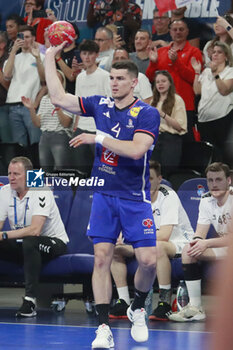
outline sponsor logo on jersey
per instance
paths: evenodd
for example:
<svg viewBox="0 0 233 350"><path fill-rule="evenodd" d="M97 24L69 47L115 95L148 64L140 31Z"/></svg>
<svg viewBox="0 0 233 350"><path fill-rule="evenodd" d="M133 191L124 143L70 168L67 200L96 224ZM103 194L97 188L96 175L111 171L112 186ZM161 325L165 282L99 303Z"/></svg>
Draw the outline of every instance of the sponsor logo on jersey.
<svg viewBox="0 0 233 350"><path fill-rule="evenodd" d="M117 166L118 164L119 155L118 155L111 151L103 147L101 159L101 162L112 166Z"/></svg>
<svg viewBox="0 0 233 350"><path fill-rule="evenodd" d="M114 101L111 101L110 98L106 98L102 97L99 102L99 105L106 104L107 104L109 108L113 108L114 104Z"/></svg>
<svg viewBox="0 0 233 350"><path fill-rule="evenodd" d="M129 113L132 117L137 118L138 115L141 109L141 107L134 107L130 109Z"/></svg>
<svg viewBox="0 0 233 350"><path fill-rule="evenodd" d="M142 222L142 225L147 228L151 228L153 226L153 222L152 219L148 218L146 220L145 218Z"/></svg>
<svg viewBox="0 0 233 350"><path fill-rule="evenodd" d="M133 120L131 119L129 119L128 122L129 123L125 126L128 128L134 128Z"/></svg>

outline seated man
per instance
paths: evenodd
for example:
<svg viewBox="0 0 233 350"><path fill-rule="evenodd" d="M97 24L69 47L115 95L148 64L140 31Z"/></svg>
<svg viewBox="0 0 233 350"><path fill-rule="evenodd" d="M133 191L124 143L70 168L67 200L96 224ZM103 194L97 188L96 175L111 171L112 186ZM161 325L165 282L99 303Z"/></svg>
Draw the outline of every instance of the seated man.
<svg viewBox="0 0 233 350"><path fill-rule="evenodd" d="M205 319L205 314L201 306L201 274L199 260L217 260L225 257L229 238L227 235L230 231L230 227L232 219L233 199L233 188L229 186L231 185L230 171L228 165L218 162L216 162L209 165L205 170L209 192L202 196L199 207L199 214L194 238L192 242L184 247L182 254L182 259L184 276L189 296L189 304L185 306L182 310L169 316L170 320L181 322L192 321L197 321ZM214 226L215 230L219 237L215 238L206 238L211 224Z"/></svg>
<svg viewBox="0 0 233 350"><path fill-rule="evenodd" d="M155 161L150 161L151 200L153 212L157 233L157 245L158 249L157 264L157 276L160 290L158 306L149 318L153 320L168 320L167 316L171 311L171 297L172 293L171 286L171 269L170 258L179 257L185 244L189 243L193 235L193 230L186 213L175 191L165 185L160 184L162 179L161 174L161 168L159 163ZM130 302L129 293L127 283L127 272L125 258L134 257L134 252L131 246L123 244L123 242L118 241L115 250L111 271L118 291L119 299L115 305L110 311L110 318L122 318L126 317L126 310Z"/></svg>
<svg viewBox="0 0 233 350"><path fill-rule="evenodd" d="M8 169L9 184L2 187L0 193L0 230L2 230L5 219L8 217L11 228L9 231L0 232L0 258L3 260L12 261L24 264L25 286L25 295L22 305L15 316L24 317L31 317L36 315L36 298L42 261L48 261L66 252L66 246L68 238L52 193L48 188L44 189L26 188L26 172L33 169L31 161L25 157L16 157L11 160Z"/></svg>

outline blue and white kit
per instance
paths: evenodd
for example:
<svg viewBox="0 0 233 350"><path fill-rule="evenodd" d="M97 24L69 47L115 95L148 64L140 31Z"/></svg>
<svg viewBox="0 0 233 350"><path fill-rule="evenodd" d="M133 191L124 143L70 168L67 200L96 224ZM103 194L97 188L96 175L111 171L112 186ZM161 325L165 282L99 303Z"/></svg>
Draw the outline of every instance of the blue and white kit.
<svg viewBox="0 0 233 350"><path fill-rule="evenodd" d="M154 140L153 144L147 152L140 159L136 160L118 155L99 144L96 144L95 160L92 172L92 176L104 180L104 186L94 188L95 192L100 192L95 194L89 226L88 235L92 237L101 237L100 242L104 236L111 240L114 244L120 231L121 231L128 242L134 242L134 247L138 246L135 242L143 240L153 240L155 246L155 227L151 208L150 193L149 170L149 160L159 133L160 116L158 111L153 107L135 98L134 102L129 106L119 110L116 106L113 99L100 96L92 96L85 98L79 97L82 114L87 116L92 115L95 119L97 134L120 140L131 141L136 133L144 133L151 136ZM113 230L113 211L117 217L117 221ZM108 205L105 205L105 211L100 208L104 206L103 202L105 197L107 197ZM120 215L120 210L125 200L124 204L124 216ZM130 215L125 215L127 213L126 204ZM138 221L137 227L132 223ZM134 226L134 229L130 230L129 226ZM111 199L112 196L112 204L108 203Z"/></svg>

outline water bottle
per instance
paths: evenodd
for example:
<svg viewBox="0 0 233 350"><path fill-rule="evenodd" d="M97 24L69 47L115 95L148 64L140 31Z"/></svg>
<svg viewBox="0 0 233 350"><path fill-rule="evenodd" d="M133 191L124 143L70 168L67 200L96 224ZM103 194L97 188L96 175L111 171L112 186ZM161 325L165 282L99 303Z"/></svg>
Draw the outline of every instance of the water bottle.
<svg viewBox="0 0 233 350"><path fill-rule="evenodd" d="M189 300L188 292L185 281L183 280L181 280L177 289L177 298L176 296L177 302L177 311L179 311L185 306L188 304Z"/></svg>
<svg viewBox="0 0 233 350"><path fill-rule="evenodd" d="M149 292L145 301L145 310L147 314L147 321L152 312L153 304L153 287L152 287Z"/></svg>

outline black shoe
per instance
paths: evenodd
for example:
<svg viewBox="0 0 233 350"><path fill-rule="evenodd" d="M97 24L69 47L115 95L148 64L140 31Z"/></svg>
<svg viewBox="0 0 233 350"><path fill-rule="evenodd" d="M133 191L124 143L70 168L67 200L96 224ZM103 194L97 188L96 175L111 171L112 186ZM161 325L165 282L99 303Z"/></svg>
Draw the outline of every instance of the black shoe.
<svg viewBox="0 0 233 350"><path fill-rule="evenodd" d="M157 307L149 317L150 320L154 320L167 321L169 320L168 317L172 312L172 308L171 307L168 303L164 302L159 302Z"/></svg>
<svg viewBox="0 0 233 350"><path fill-rule="evenodd" d="M109 318L114 319L118 318L119 319L127 319L127 310L129 306L123 299L118 299L116 303L110 310Z"/></svg>
<svg viewBox="0 0 233 350"><path fill-rule="evenodd" d="M29 300L26 300L24 297L23 299L23 303L19 310L17 311L16 316L17 317L32 317L36 316L37 313L35 309L36 307L35 303Z"/></svg>

